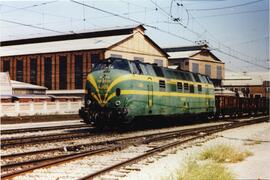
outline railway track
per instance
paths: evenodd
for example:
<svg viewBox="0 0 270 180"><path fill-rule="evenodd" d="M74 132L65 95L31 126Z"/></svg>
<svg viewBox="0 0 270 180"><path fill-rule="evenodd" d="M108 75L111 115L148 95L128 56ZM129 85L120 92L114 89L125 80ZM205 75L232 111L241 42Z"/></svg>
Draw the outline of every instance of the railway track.
<svg viewBox="0 0 270 180"><path fill-rule="evenodd" d="M129 143L136 143L136 141L140 140L144 140L144 142L146 142L145 138L152 138L150 139L159 138L160 140L161 136L164 138L168 137L166 136L171 136L171 134L182 133L180 134L188 133L191 131L196 132L194 131L199 131L203 128L195 128L191 129L181 130L176 131L172 131L161 133L154 133L146 135L142 135L134 136L126 138L120 138L109 140L93 143L82 144L57 148L46 149L44 150L32 151L24 153L11 154L7 155L2 155L0 160L8 162L4 166L2 162L2 164L1 169L4 170L8 168L12 168L16 166L28 165L32 163L35 163L41 161L45 161L64 158L68 156L76 155L82 152L90 151L95 150L99 148L107 147L111 145L117 145L122 143L126 141L129 141ZM24 161L22 161L18 162L17 158ZM212 126L209 128L213 128L217 126ZM44 156L48 157L44 159ZM38 158L42 156L43 158ZM24 158L28 160L22 160L25 159ZM208 128L210 127L205 127Z"/></svg>
<svg viewBox="0 0 270 180"><path fill-rule="evenodd" d="M199 133L195 133L191 136L170 142L158 143L160 144L153 146L155 147L151 146L149 147L154 147L141 154L127 159L123 161L117 162L112 165L109 165L104 167L99 170L89 174L79 179L82 179L80 180L89 179L93 179L98 177L105 178L112 178L110 179L116 178L120 176L125 176L121 170L122 175L117 174L117 170L121 169L122 167L122 171L125 167L129 166L130 167L125 169L127 170L136 170L136 168L130 168L131 166L132 165L149 157L169 149L194 140L200 139L215 133L229 129L235 128L243 126L261 122L266 121L270 118L269 117L266 119L259 119L251 120L248 122L238 122L231 124L229 124L215 128L210 128L206 130L203 130ZM105 177L101 177L101 175L105 175L110 173L112 174L108 177L104 176ZM149 141L146 143L150 143L154 141ZM160 140L162 139L158 139L156 140Z"/></svg>
<svg viewBox="0 0 270 180"><path fill-rule="evenodd" d="M11 134L15 134L31 132L35 132L50 131L57 130L72 129L76 128L91 127L91 125L85 124L78 124L74 125L70 125L58 126L40 127L30 128L17 129L13 129L1 130L1 135Z"/></svg>
<svg viewBox="0 0 270 180"><path fill-rule="evenodd" d="M112 165L107 165L105 162L105 167L101 167L90 174L86 175L84 173L84 178L93 178L109 172L116 168L120 168L132 163L150 156L168 148L182 144L195 139L204 137L211 134L228 129L233 128L239 127L245 125L261 122L268 120L269 119L265 118L257 118L253 120L241 122L229 123L207 127L199 128L195 128L183 130L174 131L162 133L158 133L140 136L136 136L127 138L120 138L108 141L101 142L89 144L84 144L80 146L71 146L65 148L54 150L55 151L65 152L56 156L38 159L33 160L26 160L16 163L16 158L20 160L23 156L25 157L29 157L29 155L42 156L45 152L40 151L38 152L28 152L28 154L15 154L13 157L12 155L2 156L2 160L5 160L15 158L15 161L4 164L2 162L1 170L2 175L1 178L6 179L20 175L20 174L30 172L36 169L53 167L60 164L73 162L81 159L87 157L97 156L102 153L106 153L113 152L117 150L123 151L129 147L135 147L145 146L149 144L153 144L155 142L166 142L157 146L152 145L148 147L146 152L142 152L138 154L134 157L123 160ZM77 151L73 151L77 148L82 148ZM46 150L50 155L50 150Z"/></svg>
<svg viewBox="0 0 270 180"><path fill-rule="evenodd" d="M1 149L13 148L18 147L34 145L43 143L47 143L63 141L67 141L73 139L83 138L87 138L93 136L97 131L94 129L85 129L83 130L77 130L80 132L78 132L58 133L45 135L39 135L23 137L9 138L1 139Z"/></svg>

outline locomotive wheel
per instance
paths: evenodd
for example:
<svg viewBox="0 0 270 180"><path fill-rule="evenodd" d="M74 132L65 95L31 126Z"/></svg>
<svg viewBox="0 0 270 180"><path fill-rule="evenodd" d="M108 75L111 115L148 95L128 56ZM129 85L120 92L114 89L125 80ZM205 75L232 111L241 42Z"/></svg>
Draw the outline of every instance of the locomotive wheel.
<svg viewBox="0 0 270 180"><path fill-rule="evenodd" d="M95 119L94 123L95 127L99 130L103 130L105 127L105 122L102 116L101 115L96 113L95 115Z"/></svg>

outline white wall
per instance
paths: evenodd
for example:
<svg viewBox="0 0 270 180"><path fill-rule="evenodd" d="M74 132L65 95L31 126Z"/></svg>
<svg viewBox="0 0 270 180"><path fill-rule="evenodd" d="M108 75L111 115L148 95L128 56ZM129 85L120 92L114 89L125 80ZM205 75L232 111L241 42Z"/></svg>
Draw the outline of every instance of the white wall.
<svg viewBox="0 0 270 180"><path fill-rule="evenodd" d="M0 117L7 116L21 116L42 115L46 115L65 114L78 114L78 112L82 105L82 101L78 101L72 102L73 101L62 102L57 101L53 102L25 102L5 103L0 103Z"/></svg>

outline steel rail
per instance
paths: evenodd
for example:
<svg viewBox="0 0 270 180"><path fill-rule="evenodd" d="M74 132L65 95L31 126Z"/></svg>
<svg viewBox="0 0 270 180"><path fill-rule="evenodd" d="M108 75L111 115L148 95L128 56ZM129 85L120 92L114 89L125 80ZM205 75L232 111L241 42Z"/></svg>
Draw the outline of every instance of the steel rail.
<svg viewBox="0 0 270 180"><path fill-rule="evenodd" d="M204 132L204 134L202 134L183 140L177 140L176 142L168 143L164 145L159 146L152 149L143 154L119 163L113 165L100 170L100 171L95 172L81 178L79 179L81 180L92 179L101 175L107 173L111 171L128 165L133 164L152 155L163 151L168 149L188 142L194 140L206 137L215 133L229 129L235 128L247 125L249 125L265 121L265 119L262 120L258 119L254 119L256 120L251 120L248 122L240 122L235 124L231 126L227 124L227 125L223 126L225 127L220 129L213 129L208 131L210 132Z"/></svg>
<svg viewBox="0 0 270 180"><path fill-rule="evenodd" d="M97 132L94 128L93 130L92 128L93 132L81 132L73 133L75 132L67 133L62 133L45 135L35 136L31 136L19 138L11 138L1 139L1 149L12 148L20 146L24 146L29 145L38 144L46 142L53 142L61 140L67 141L71 139L82 138L86 137L90 137L94 135L93 133Z"/></svg>
<svg viewBox="0 0 270 180"><path fill-rule="evenodd" d="M84 152L73 154L69 156L67 154L64 158L63 156L60 158L52 160L43 161L37 165L36 166L24 169L14 172L5 174L0 177L3 178L8 178L13 177L19 174L26 173L35 169L43 167L50 166L55 164L59 164L64 163L71 160L90 155L111 151L118 149L122 149L134 143L127 141L130 143L125 144L121 144L105 148L98 149L93 151L93 150L87 151L89 152ZM182 135L179 131L174 131L176 133L178 133L178 136L184 136L184 134L189 135L193 135L197 131L198 134L200 128L200 133L202 130L202 128L205 128L204 132L205 131L213 131L213 129L217 129L217 127L224 130L226 124L226 128L234 128L245 125L255 123L259 121L261 122L267 120L267 118L262 118L253 120L249 120L249 122L241 122L237 123L238 125L231 126L233 125L231 124L237 124L235 123L228 123L220 125L209 126L207 127L188 129L182 130ZM160 135L160 137L153 137L149 139L148 138L148 142L151 142L163 139L166 139L165 136L170 137L167 135L171 134L172 135L170 138L174 138L177 136L176 135L172 133L174 132L172 131L171 132L163 133L164 136ZM126 139L133 139L138 137L131 137L129 138L119 138L118 141L120 141ZM137 142L137 144L143 143L147 143L147 140L144 140L140 142ZM114 140L115 143L118 140ZM97 142L97 144L100 143L101 142ZM190 131L190 133L186 132ZM155 133L158 134L160 133Z"/></svg>
<svg viewBox="0 0 270 180"><path fill-rule="evenodd" d="M1 134L3 135L8 134L20 133L31 132L48 131L64 129L69 129L85 127L92 127L91 125L85 124L75 124L77 125L72 125L56 126L40 127L31 128L15 129L11 129L1 130Z"/></svg>
<svg viewBox="0 0 270 180"><path fill-rule="evenodd" d="M119 141L127 141L133 139L141 138L144 137L149 138L141 141L139 144L144 143L148 143L152 141L165 140L169 138L176 137L180 135L182 136L186 136L195 134L199 132L214 128L218 128L221 126L225 126L223 125L217 125L215 126L203 127L199 129L197 128L181 130L176 132L169 132L154 134L138 136L136 136L128 138L121 138L116 140L99 142L88 144L86 145L89 146L95 146L103 144L105 145L118 143L116 142ZM42 161L46 161L51 160L63 158L70 156L75 155L83 152L78 152L70 154L55 156L54 157L44 158L26 161L13 163L8 163L4 165L1 166L1 169L4 170L8 168L30 164ZM32 152L22 153L15 154L15 156L20 156L47 153L45 152L64 151L64 148L60 148L51 149L36 151ZM85 147L85 143L84 145L77 145L76 147L72 147L73 150L74 149L78 150L81 146ZM14 155L7 155L2 157L2 159L4 158L5 159L9 158L14 157ZM136 145L136 142L132 143ZM71 150L70 146L68 149ZM157 136L155 137L150 137L152 136ZM230 124L227 125L230 126Z"/></svg>
<svg viewBox="0 0 270 180"><path fill-rule="evenodd" d="M173 138L177 137L176 134L184 136L191 135L200 131L206 131L210 129L216 129L217 127L221 127L225 125L224 124L220 125L215 125L204 127L188 129L172 131L168 132L161 133L157 133L145 135L135 136L127 138L120 138L115 140L92 143L90 144L93 145L106 144L109 149L103 148L104 147L100 148L105 150L104 151L92 150L87 151L78 153L75 153L67 155L63 155L49 158L44 158L40 160L42 161L36 160L3 165L1 167L2 170L7 169L12 167L13 168L17 166L30 164L33 163L37 163L42 164L42 167L46 166L46 161L48 166L55 164L62 163L66 162L66 158L68 160L72 160L77 158L78 157L82 157L84 156L96 154L97 153L91 153L98 151L98 153L101 153L111 151L118 149L122 149L133 144L140 144L148 142L144 139L144 138L148 137L150 142L151 141L157 141L160 139ZM1 178L5 178L19 174L36 169L41 167L37 164L36 166L20 170L16 172L8 173L1 176ZM132 139L137 139L139 138L143 138L140 142L135 143L130 141ZM123 145L124 144L118 144L116 143L120 141L127 141L127 143ZM108 147L108 144L116 144L116 145ZM226 123L228 125L232 123ZM82 154L82 156L78 155Z"/></svg>
<svg viewBox="0 0 270 180"><path fill-rule="evenodd" d="M47 152L54 151L64 151L65 148L68 151L72 151L78 149L79 149L82 147L86 147L99 145L104 144L112 144L117 142L120 141L128 140L136 138L147 137L160 135L164 135L179 132L183 133L183 132L200 130L204 127L198 127L196 128L190 128L179 130L167 131L162 133L158 132L159 133L153 133L145 135L139 135L127 138L126 137L122 137L111 140L107 140L93 143L87 143L75 145L49 149L34 151L13 154L1 155L1 159L11 158L19 156L33 155ZM219 126L224 124L220 124L218 125L213 125L205 127L205 128L210 127L214 127Z"/></svg>

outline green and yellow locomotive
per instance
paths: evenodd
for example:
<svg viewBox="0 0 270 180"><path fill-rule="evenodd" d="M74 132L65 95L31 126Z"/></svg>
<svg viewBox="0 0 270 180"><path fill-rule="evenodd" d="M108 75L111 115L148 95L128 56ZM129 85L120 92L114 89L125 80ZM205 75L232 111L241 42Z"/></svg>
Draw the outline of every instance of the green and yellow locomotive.
<svg viewBox="0 0 270 180"><path fill-rule="evenodd" d="M124 59L110 58L96 65L87 78L85 94L85 106L80 109L79 113L84 122L100 127L132 123L138 118L146 117L196 115L213 115L215 111L215 105L214 88L212 83L207 76L199 74L184 71L176 70L160 67L155 64L144 63L139 61L131 61Z"/></svg>

